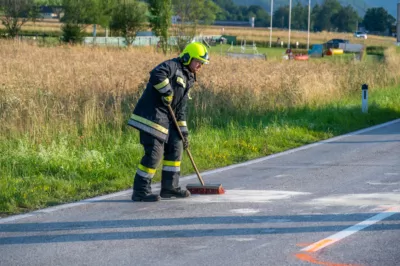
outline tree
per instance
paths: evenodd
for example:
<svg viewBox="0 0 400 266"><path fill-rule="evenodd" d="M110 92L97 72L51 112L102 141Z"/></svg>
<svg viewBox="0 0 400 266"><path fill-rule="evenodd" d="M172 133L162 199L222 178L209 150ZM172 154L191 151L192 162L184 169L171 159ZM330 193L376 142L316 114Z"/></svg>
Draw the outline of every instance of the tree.
<svg viewBox="0 0 400 266"><path fill-rule="evenodd" d="M109 24L111 18L111 14L113 9L116 4L116 0L61 0L64 11L64 15L61 21L65 24L62 28L64 34L63 35L65 41L79 42L80 41L84 31L90 24L96 25L98 24L107 27ZM69 34L78 34L75 36L69 36Z"/></svg>
<svg viewBox="0 0 400 266"><path fill-rule="evenodd" d="M297 29L306 30L308 26L308 8L307 6L303 6L299 1L292 9L292 15L291 22L293 26L294 29Z"/></svg>
<svg viewBox="0 0 400 266"><path fill-rule="evenodd" d="M321 12L322 9L320 5L316 4L312 9L311 14L311 28L315 31L319 31L320 29L319 30L315 24L315 22L317 19L319 12Z"/></svg>
<svg viewBox="0 0 400 266"><path fill-rule="evenodd" d="M172 0L174 10L175 14L179 15L180 20L173 28L175 35L177 38L177 43L179 50L183 50L187 43L193 40L193 39L197 33L197 30L200 23L206 24L210 24L215 21L216 15L220 10L216 4L210 0Z"/></svg>
<svg viewBox="0 0 400 266"><path fill-rule="evenodd" d="M87 27L87 25L95 23L98 12L98 6L96 0L78 0L80 1L72 0L62 0L62 4L64 8L64 15L61 21L67 23L76 24L82 27Z"/></svg>
<svg viewBox="0 0 400 266"><path fill-rule="evenodd" d="M164 54L166 54L168 49L169 29L172 23L172 0L150 0L149 3L150 19L149 19L151 27L156 36L160 37L160 45L162 49Z"/></svg>
<svg viewBox="0 0 400 266"><path fill-rule="evenodd" d="M211 25L216 19L216 14L220 12L221 12L221 10L218 5L216 5L213 1L209 0L205 0L204 3L202 10L198 10L200 11L200 15L199 17L201 21L202 24L207 25Z"/></svg>
<svg viewBox="0 0 400 266"><path fill-rule="evenodd" d="M220 7L220 11L216 13L216 20L232 20L232 14L231 12L234 7L236 7L232 0L214 0L214 3Z"/></svg>
<svg viewBox="0 0 400 266"><path fill-rule="evenodd" d="M39 17L39 11L38 7L33 0L0 0L0 12L3 12L3 16L0 19L3 25L5 26L7 34L11 37L16 37L21 30L21 28L26 22L31 21L36 21Z"/></svg>
<svg viewBox="0 0 400 266"><path fill-rule="evenodd" d="M282 6L275 11L273 17L273 23L274 27L283 28L288 28L289 9L289 6Z"/></svg>
<svg viewBox="0 0 400 266"><path fill-rule="evenodd" d="M98 8L97 7L98 12L96 16L95 23L96 23L104 27L109 27L111 21L113 9L118 5L119 1L117 0L96 0Z"/></svg>
<svg viewBox="0 0 400 266"><path fill-rule="evenodd" d="M331 20L332 20L333 25L339 30L337 31L347 32L351 32L358 29L356 29L356 28L358 24L359 17L357 13L352 6L349 5L345 7L342 7L340 11L336 14L333 15Z"/></svg>
<svg viewBox="0 0 400 266"><path fill-rule="evenodd" d="M144 3L132 0L124 0L123 3L118 4L113 10L111 18L110 27L113 30L121 34L125 39L127 45L132 45L136 37L138 31L145 29L147 20L147 7Z"/></svg>
<svg viewBox="0 0 400 266"><path fill-rule="evenodd" d="M321 30L326 30L331 31L334 27L334 26L332 22L332 17L339 12L341 8L341 3L337 0L324 0L323 4L322 4L320 12L318 13L316 17L315 26L318 30L323 31Z"/></svg>
<svg viewBox="0 0 400 266"><path fill-rule="evenodd" d="M96 20L97 12L98 12L96 2L95 0L82 0L78 1L74 0L62 0L62 4L64 8L64 15L61 20L64 24L62 27L63 35L63 40L66 42L78 43L82 40L84 31L89 24L94 24Z"/></svg>
<svg viewBox="0 0 400 266"><path fill-rule="evenodd" d="M235 6L228 10L230 13L230 18L228 19L232 20L243 21L245 18L245 14L247 10L248 9L244 6Z"/></svg>
<svg viewBox="0 0 400 266"><path fill-rule="evenodd" d="M393 22L394 18L390 15L388 13L384 8L372 8L368 9L364 17L363 22L364 25L367 30L372 31L379 32L383 32L388 29L389 25Z"/></svg>
<svg viewBox="0 0 400 266"><path fill-rule="evenodd" d="M260 6L255 5L251 5L248 9L248 16L249 18L254 16L255 18L255 24L259 26L264 27L269 26L270 22L270 16L265 9L264 9Z"/></svg>

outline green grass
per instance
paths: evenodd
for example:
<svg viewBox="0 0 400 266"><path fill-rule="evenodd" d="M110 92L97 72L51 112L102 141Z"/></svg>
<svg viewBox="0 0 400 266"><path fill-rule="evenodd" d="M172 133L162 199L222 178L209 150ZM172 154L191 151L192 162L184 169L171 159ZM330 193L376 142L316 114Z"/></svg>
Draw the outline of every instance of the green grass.
<svg viewBox="0 0 400 266"><path fill-rule="evenodd" d="M257 51L258 53L267 55L267 59L281 59L285 54L286 48L277 48L273 47L271 48L261 47L257 47ZM225 55L228 51L236 53L242 53L240 45L231 47L231 46L226 44L224 45L219 45L213 46L209 48L211 54L216 54ZM348 61L354 58L354 53L346 53L342 55L326 56L322 58L313 58L310 60L325 60L344 61ZM375 49L371 49L371 54L367 54L367 61L381 61L384 59L379 52L375 52L378 50L373 47ZM253 54L254 52L251 46L248 46L245 51L246 54ZM305 51L304 49L300 49L300 51ZM294 51L297 49L291 49Z"/></svg>
<svg viewBox="0 0 400 266"><path fill-rule="evenodd" d="M129 188L138 163L143 153L139 144L137 131L130 128L114 129L103 126L91 137L64 135L55 136L51 142L43 143L34 143L29 137L13 138L0 136L0 215L4 216L86 198ZM361 113L360 94L321 106L306 106L276 110L264 110L260 108L252 110L228 109L224 106L216 107L209 111L196 110L190 105L190 137L191 149L200 170L205 170L237 163L271 154L395 119L400 117L400 88L390 88L370 91L370 102L368 114ZM182 176L193 172L190 162L185 156L182 168ZM160 170L154 180L160 181Z"/></svg>
<svg viewBox="0 0 400 266"><path fill-rule="evenodd" d="M220 45L212 46L210 48L210 53L219 54L225 55L228 52L241 53L241 49L240 45L234 46L231 49L231 46L226 44L222 44L224 45ZM267 58L282 58L286 50L286 48L273 48L257 47L257 49L258 53L267 55ZM247 45L246 48L245 53L249 54L253 54L254 53L253 49L251 45Z"/></svg>

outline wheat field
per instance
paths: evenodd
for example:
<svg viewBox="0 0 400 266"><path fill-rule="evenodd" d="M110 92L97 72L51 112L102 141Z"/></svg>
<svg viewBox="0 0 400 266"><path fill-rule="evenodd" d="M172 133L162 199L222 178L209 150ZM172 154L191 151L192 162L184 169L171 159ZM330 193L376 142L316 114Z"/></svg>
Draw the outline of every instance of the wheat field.
<svg viewBox="0 0 400 266"><path fill-rule="evenodd" d="M103 123L119 128L125 123L125 119L134 105L146 83L151 69L156 65L169 57L156 53L151 47L124 49L72 46L40 47L21 42L9 41L0 41L0 74L2 78L0 86L1 134L6 135L20 133L28 133L39 140L61 131L77 134L89 133ZM264 61L227 58L219 55L211 55L211 64L204 67L198 77L199 81L193 90L195 108L212 111L215 106L229 105L246 113L250 110L274 108L284 106L315 103L333 99L360 89L361 84L366 83L373 89L399 83L400 71L399 55L393 49L389 49L386 61L379 63L371 63L355 61L347 62L336 62L312 60L307 62L287 61Z"/></svg>

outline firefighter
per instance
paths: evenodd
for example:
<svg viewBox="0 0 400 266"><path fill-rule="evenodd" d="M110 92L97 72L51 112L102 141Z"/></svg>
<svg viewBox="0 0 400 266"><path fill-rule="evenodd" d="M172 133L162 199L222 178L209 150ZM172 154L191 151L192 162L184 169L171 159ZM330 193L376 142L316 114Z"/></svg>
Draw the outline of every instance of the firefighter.
<svg viewBox="0 0 400 266"><path fill-rule="evenodd" d="M138 167L134 178L132 200L137 201L151 202L160 200L160 196L164 198L184 198L190 196L190 192L179 187L180 168L183 149L186 149L188 145L188 131L186 119L188 94L190 89L196 80L196 74L201 68L203 64L209 64L209 59L207 49L202 43L194 42L187 45L183 51L178 57L163 62L154 68L150 73L150 77L147 86L134 109L133 113L128 121L128 125L132 126L140 131L140 142L144 149L144 154ZM162 175L160 195L153 194L151 188L151 180L162 160ZM174 111L180 128L185 140L181 139L168 111L168 104Z"/></svg>

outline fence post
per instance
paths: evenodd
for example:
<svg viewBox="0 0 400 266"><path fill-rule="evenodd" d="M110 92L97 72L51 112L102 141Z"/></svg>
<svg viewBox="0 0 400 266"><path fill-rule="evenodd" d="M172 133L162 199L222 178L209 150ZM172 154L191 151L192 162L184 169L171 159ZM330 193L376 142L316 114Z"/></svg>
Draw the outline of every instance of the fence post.
<svg viewBox="0 0 400 266"><path fill-rule="evenodd" d="M367 113L368 111L368 86L367 84L363 84L362 87L362 111L363 113Z"/></svg>

